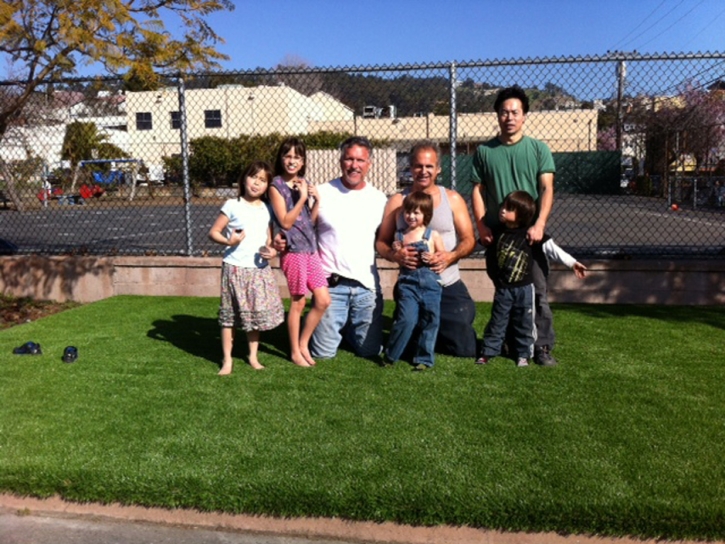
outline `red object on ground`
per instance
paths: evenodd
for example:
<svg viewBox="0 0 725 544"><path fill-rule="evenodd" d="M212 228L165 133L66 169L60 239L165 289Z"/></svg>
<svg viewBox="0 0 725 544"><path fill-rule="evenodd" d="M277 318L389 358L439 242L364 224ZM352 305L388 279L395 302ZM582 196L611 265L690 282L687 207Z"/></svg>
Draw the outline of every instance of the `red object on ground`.
<svg viewBox="0 0 725 544"><path fill-rule="evenodd" d="M678 204L674 203L673 203L671 207L672 210L674 211L678 211L679 209L679 208Z"/></svg>
<svg viewBox="0 0 725 544"><path fill-rule="evenodd" d="M79 189L79 193L81 197L85 200L89 199L93 197L98 197L104 194L104 189L98 185L94 185L82 184Z"/></svg>
<svg viewBox="0 0 725 544"><path fill-rule="evenodd" d="M92 198L93 194L93 189L89 185L83 184L82 184L79 189L79 193L82 199L88 199Z"/></svg>

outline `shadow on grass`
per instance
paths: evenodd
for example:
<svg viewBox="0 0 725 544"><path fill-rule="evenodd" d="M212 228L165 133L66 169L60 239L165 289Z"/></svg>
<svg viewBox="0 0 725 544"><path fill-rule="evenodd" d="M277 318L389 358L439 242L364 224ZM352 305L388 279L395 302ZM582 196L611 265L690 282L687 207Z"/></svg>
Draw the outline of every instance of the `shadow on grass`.
<svg viewBox="0 0 725 544"><path fill-rule="evenodd" d="M221 348L220 329L217 319L190 315L181 314L171 316L170 320L157 320L152 323L153 328L147 332L147 336L152 339L167 342L191 355L210 361L218 365L221 359ZM272 330L262 332L259 351L272 355L285 358L288 347L286 328L283 324ZM233 354L235 358L246 359L247 351L246 337L243 331L237 331Z"/></svg>
<svg viewBox="0 0 725 544"><path fill-rule="evenodd" d="M157 320L152 323L153 328L148 331L147 336L152 339L167 342L179 349L189 354L209 361L219 365L221 358L221 347L220 330L217 319L185 314L177 314L168 319ZM285 321L273 330L261 332L259 351L269 355L287 359L289 352L289 342L286 324L287 315L285 315ZM235 340L233 356L240 359L246 359L248 353L245 333L238 329ZM387 340L387 334L392 324L392 319L384 314L383 319L383 327ZM344 340L339 349L352 353L351 349Z"/></svg>
<svg viewBox="0 0 725 544"><path fill-rule="evenodd" d="M617 305L595 304L562 304L554 304L554 309L558 308L577 313L583 316L594 318L608 319L633 316L661 320L667 322L677 322L698 323L725 330L725 307L719 306L676 306L654 305Z"/></svg>

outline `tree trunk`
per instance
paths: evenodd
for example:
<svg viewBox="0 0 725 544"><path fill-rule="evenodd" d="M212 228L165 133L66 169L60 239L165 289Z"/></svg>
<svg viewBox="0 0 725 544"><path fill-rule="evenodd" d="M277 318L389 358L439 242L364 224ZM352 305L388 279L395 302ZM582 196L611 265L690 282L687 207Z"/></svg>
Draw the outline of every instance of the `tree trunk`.
<svg viewBox="0 0 725 544"><path fill-rule="evenodd" d="M16 185L16 181L11 170L3 160L0 164L0 170L5 181L6 192L8 197L13 203L17 211L25 211L25 206L21 195L18 191Z"/></svg>

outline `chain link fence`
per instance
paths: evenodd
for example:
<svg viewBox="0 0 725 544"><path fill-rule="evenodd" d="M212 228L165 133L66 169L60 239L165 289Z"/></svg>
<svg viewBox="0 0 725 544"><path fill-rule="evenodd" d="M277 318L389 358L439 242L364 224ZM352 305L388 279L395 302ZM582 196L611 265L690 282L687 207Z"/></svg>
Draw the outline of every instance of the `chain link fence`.
<svg viewBox="0 0 725 544"><path fill-rule="evenodd" d="M376 145L368 181L390 195L411 182L406 153L414 143L428 139L441 146L443 171L438 181L470 199L472 155L478 145L498 134L493 105L498 89L518 83L532 100L524 132L549 144L557 164L556 199L548 230L562 246L581 257L676 256L695 257L725 255L725 53L656 56L618 53L600 57L529 59L524 60L349 68L289 68L201 74L170 78L158 90L134 92L124 88L124 81L111 78L73 79L42 85L0 139L0 253L197 255L220 254L221 249L206 238L223 200L236 196L238 177L249 161L261 159L273 162L279 143L290 134L302 137L308 146L307 178L318 184L339 176L338 144L350 135L367 136ZM20 88L13 82L0 82L0 102L13 99Z"/></svg>

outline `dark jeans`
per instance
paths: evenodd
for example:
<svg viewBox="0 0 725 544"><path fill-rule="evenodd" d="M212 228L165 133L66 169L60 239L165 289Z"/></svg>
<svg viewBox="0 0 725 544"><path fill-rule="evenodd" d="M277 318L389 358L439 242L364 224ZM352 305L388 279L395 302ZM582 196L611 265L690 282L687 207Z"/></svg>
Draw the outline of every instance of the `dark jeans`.
<svg viewBox="0 0 725 544"><path fill-rule="evenodd" d="M441 296L441 322L437 340L437 352L460 357L472 358L477 356L476 333L472 325L476 314L476 307L463 281L460 280L444 288Z"/></svg>
<svg viewBox="0 0 725 544"><path fill-rule="evenodd" d="M441 277L427 268L420 268L415 270L401 271L396 285L397 293L397 302L394 322L390 334L386 350L386 355L389 360L396 361L400 359L415 329L418 328L417 345L413 360L417 364L421 363L431 367L434 363L434 349L440 321L440 310L441 286L438 282Z"/></svg>
<svg viewBox="0 0 725 544"><path fill-rule="evenodd" d="M534 259L533 266L533 276L535 292L535 320L537 332L535 347L549 346L552 350L555 343L555 334L553 326L553 315L548 302L548 293L547 278L538 262Z"/></svg>
<svg viewBox="0 0 725 544"><path fill-rule="evenodd" d="M487 357L494 357L500 354L505 339L509 334L508 346L510 355L517 359L522 358L530 359L533 355L534 343L536 336L536 329L534 323L534 286L530 284L520 287L496 288L490 319L484 330L482 356Z"/></svg>

